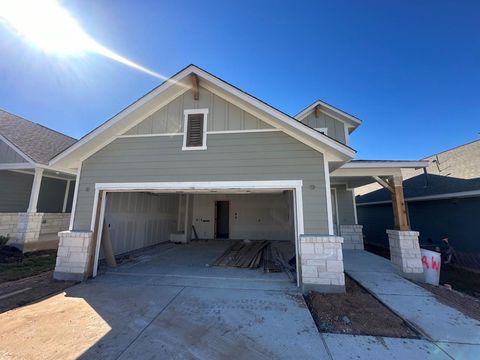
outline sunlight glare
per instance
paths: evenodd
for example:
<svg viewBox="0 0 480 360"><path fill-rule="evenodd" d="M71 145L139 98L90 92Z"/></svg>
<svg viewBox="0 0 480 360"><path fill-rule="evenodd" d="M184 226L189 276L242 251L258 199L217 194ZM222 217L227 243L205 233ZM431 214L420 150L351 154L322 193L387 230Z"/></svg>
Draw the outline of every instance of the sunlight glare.
<svg viewBox="0 0 480 360"><path fill-rule="evenodd" d="M46 53L51 53L68 56L76 56L87 53L96 53L160 79L166 80L166 77L142 66L118 54L98 43L85 32L71 15L63 8L59 4L57 0L0 0L0 20L11 30Z"/></svg>

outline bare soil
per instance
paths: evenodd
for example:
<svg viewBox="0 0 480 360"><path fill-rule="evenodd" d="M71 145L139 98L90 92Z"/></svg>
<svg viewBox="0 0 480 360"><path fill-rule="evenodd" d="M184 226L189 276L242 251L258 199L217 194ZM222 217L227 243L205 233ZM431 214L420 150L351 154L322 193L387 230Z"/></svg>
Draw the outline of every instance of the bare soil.
<svg viewBox="0 0 480 360"><path fill-rule="evenodd" d="M461 312L465 315L480 321L480 300L471 296L462 293L454 290L449 289L443 286L434 286L429 284L421 283L415 283L418 285L433 293L438 301L448 306L452 307Z"/></svg>
<svg viewBox="0 0 480 360"><path fill-rule="evenodd" d="M75 284L75 282L69 281L58 281L53 279L53 271L47 271L35 276L29 277L14 281L7 282L0 284L0 313L28 304L45 297L60 293L65 289ZM11 296L7 295L17 292L19 292Z"/></svg>
<svg viewBox="0 0 480 360"><path fill-rule="evenodd" d="M360 335L381 336L407 338L419 338L418 334L413 330L399 317L392 312L362 287L346 275L346 294L321 294L317 292L311 292L306 298L307 303L318 328L320 332Z"/></svg>

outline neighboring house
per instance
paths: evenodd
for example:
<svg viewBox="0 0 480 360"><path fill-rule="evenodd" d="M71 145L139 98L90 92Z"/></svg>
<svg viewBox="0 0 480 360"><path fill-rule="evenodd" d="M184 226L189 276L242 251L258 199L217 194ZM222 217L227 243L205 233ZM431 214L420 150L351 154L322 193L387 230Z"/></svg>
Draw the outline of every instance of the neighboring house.
<svg viewBox="0 0 480 360"><path fill-rule="evenodd" d="M478 226L480 203L480 139L425 158L429 165L424 171L403 170L404 184L404 193L410 222L413 227L420 232L420 243L428 244L430 238L438 247L443 237L448 237L451 245L456 249L458 264L467 267L480 269L480 226ZM392 226L390 214L392 210L390 194L386 190L370 185L358 190L361 195L357 197L357 205L359 220L364 226L365 241L378 245L388 247L388 239L385 235L384 228Z"/></svg>
<svg viewBox="0 0 480 360"><path fill-rule="evenodd" d="M348 146L350 135L362 124L357 118L318 100L295 117L290 116L197 67L190 65L91 132L51 160L49 165L63 171L77 171L77 178L69 231L60 233L60 244L55 275L57 279L83 279L88 276L96 276L102 245L110 240L115 255L170 240L188 242L193 238L266 239L290 241L295 245L297 260L297 281L303 288L324 291L344 291L343 249L363 249L362 229L357 222L353 188L373 182L379 176L390 182L398 200L395 215L395 229L389 230L396 252L392 260L404 273L414 276L423 272L419 252L403 250L419 244L415 232L410 232L401 196L401 168L420 168L427 163L415 161L393 162L354 161L355 150ZM109 238L105 241L103 229L108 229Z"/></svg>
<svg viewBox="0 0 480 360"><path fill-rule="evenodd" d="M77 141L72 138L7 112L0 110L0 235L10 237L9 245L13 245L25 251L43 249L56 248L58 243L58 232L68 228L75 181L75 171L61 172L52 168L48 164L50 159Z"/></svg>

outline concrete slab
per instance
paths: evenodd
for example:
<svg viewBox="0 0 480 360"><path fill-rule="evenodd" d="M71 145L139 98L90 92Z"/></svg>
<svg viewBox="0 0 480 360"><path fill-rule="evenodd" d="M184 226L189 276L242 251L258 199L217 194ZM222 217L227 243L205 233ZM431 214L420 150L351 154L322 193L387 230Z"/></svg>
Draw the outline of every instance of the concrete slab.
<svg viewBox="0 0 480 360"><path fill-rule="evenodd" d="M453 343L436 343L437 347L438 346L451 356L453 359L462 360L476 360L480 359L480 345L463 344Z"/></svg>
<svg viewBox="0 0 480 360"><path fill-rule="evenodd" d="M319 334L302 297L299 293L292 294L280 292L249 290L240 290L185 288L175 299L122 355L120 359L145 358L213 359L290 359L294 358L305 359L327 359L328 355Z"/></svg>
<svg viewBox="0 0 480 360"><path fill-rule="evenodd" d="M435 345L425 340L390 338L363 336L345 335L335 334L324 334L323 337L332 356L333 360L360 360L364 359L373 360L383 360L387 359L392 360L402 360L406 359L413 360L424 360L429 359L442 360L451 358Z"/></svg>
<svg viewBox="0 0 480 360"><path fill-rule="evenodd" d="M432 296L414 296L392 295L380 295L381 301L403 318L414 324L431 339L435 341L440 341L475 344L480 344L480 322L474 319L468 317L455 309L441 303Z"/></svg>
<svg viewBox="0 0 480 360"><path fill-rule="evenodd" d="M432 296L432 293L407 280L398 274L383 272L363 272L349 271L348 274L355 280L370 291L377 295L385 294L386 295L422 296Z"/></svg>
<svg viewBox="0 0 480 360"><path fill-rule="evenodd" d="M388 260L364 251L345 251L345 266L347 274L371 292L394 312L412 324L421 332L434 341L442 341L460 343L480 344L480 322L464 315L457 310L439 302L433 294L399 275L391 264L389 269Z"/></svg>
<svg viewBox="0 0 480 360"><path fill-rule="evenodd" d="M375 272L376 273L381 272L394 273L398 273L398 271L389 260L379 256L373 254L367 251L361 250L344 250L343 253L344 259L344 263L345 271Z"/></svg>
<svg viewBox="0 0 480 360"><path fill-rule="evenodd" d="M69 288L66 292L0 315L1 332L0 341L0 358L31 359L74 359L83 355L87 358L115 359L180 291L180 287L158 287L129 284L112 284L107 281L91 281Z"/></svg>

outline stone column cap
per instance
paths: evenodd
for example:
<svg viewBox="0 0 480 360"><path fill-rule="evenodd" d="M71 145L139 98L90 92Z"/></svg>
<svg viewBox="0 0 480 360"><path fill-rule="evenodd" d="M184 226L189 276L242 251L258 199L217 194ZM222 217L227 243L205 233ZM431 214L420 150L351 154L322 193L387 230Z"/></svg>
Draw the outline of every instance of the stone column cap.
<svg viewBox="0 0 480 360"><path fill-rule="evenodd" d="M324 234L302 234L300 236L300 240L303 242L328 243L343 243L344 239L340 236Z"/></svg>
<svg viewBox="0 0 480 360"><path fill-rule="evenodd" d="M410 231L394 230L386 230L386 233L389 234L396 234L403 235L418 236L419 234L419 232L418 231L414 231L408 230Z"/></svg>

